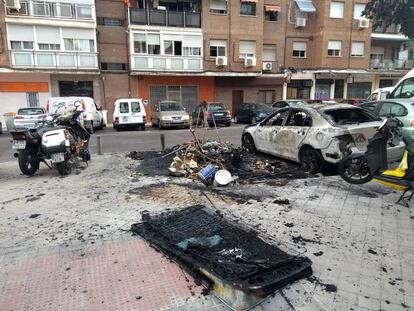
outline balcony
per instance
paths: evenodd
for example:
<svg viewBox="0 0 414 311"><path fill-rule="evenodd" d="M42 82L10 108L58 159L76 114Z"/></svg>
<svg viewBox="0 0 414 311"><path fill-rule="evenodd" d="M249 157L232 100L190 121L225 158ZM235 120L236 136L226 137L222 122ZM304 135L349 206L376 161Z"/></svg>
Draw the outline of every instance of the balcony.
<svg viewBox="0 0 414 311"><path fill-rule="evenodd" d="M381 59L383 60L377 59L371 59L370 62L370 69L377 70L396 70L400 69L404 70L411 69L414 67L414 60L389 59Z"/></svg>
<svg viewBox="0 0 414 311"><path fill-rule="evenodd" d="M130 8L130 23L138 25L150 25L159 26L178 27L201 28L201 13L197 12L182 12L163 10L154 10L135 8Z"/></svg>
<svg viewBox="0 0 414 311"><path fill-rule="evenodd" d="M8 17L22 17L41 18L65 20L90 21L95 21L95 10L94 6L85 4L64 3L56 2L34 1L20 1L21 8L18 10L12 7L6 6L6 13Z"/></svg>
<svg viewBox="0 0 414 311"><path fill-rule="evenodd" d="M133 71L155 71L160 72L164 71L169 72L189 71L194 72L198 72L202 71L202 56L177 56L161 55L153 56L152 54L150 58L148 55L135 55L137 54L131 56L131 67Z"/></svg>
<svg viewBox="0 0 414 311"><path fill-rule="evenodd" d="M98 70L98 62L97 53L65 51L13 51L10 51L11 64L13 68L29 69L55 69L64 70L68 69L91 70Z"/></svg>

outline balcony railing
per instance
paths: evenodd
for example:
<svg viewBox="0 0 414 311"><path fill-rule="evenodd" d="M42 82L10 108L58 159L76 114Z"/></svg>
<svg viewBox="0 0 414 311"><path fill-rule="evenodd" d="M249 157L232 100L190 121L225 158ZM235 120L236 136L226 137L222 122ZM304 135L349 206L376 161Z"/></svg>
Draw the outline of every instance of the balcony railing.
<svg viewBox="0 0 414 311"><path fill-rule="evenodd" d="M131 56L131 65L132 70L139 71L167 71L171 72L184 71L190 71L197 72L202 71L202 56L169 56L161 55L153 56L149 57L148 55L135 55L137 54Z"/></svg>
<svg viewBox="0 0 414 311"><path fill-rule="evenodd" d="M85 4L76 4L55 2L35 1L21 1L20 3L21 7L19 11L11 7L6 6L6 10L7 16L29 17L33 17L53 19L60 19L79 20L92 21L95 19L94 6Z"/></svg>
<svg viewBox="0 0 414 311"><path fill-rule="evenodd" d="M370 62L370 69L379 70L384 70L405 69L410 69L414 67L414 60L410 60L392 59L385 59L381 60L377 59L371 59Z"/></svg>
<svg viewBox="0 0 414 311"><path fill-rule="evenodd" d="M98 69L98 62L97 53L82 52L50 51L10 51L11 64L13 68L28 68L51 69L61 69L63 70L68 69L91 70Z"/></svg>
<svg viewBox="0 0 414 311"><path fill-rule="evenodd" d="M130 8L130 20L131 24L144 25L168 26L171 27L186 27L201 28L201 13L193 12L180 12L164 10L154 10L135 8Z"/></svg>

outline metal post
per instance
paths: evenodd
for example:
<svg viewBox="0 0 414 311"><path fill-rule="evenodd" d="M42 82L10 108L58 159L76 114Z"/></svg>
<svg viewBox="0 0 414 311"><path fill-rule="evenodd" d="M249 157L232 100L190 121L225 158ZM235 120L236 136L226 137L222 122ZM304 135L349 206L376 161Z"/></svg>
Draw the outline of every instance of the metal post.
<svg viewBox="0 0 414 311"><path fill-rule="evenodd" d="M164 134L160 134L161 148L163 152L165 149L165 136Z"/></svg>
<svg viewBox="0 0 414 311"><path fill-rule="evenodd" d="M98 155L102 155L103 154L102 151L101 136L97 136L97 143L98 151Z"/></svg>

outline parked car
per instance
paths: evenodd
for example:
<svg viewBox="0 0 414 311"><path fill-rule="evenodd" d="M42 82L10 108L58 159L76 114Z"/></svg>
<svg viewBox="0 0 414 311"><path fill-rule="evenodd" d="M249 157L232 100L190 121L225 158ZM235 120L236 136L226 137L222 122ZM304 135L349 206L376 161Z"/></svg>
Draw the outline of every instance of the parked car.
<svg viewBox="0 0 414 311"><path fill-rule="evenodd" d="M306 105L307 104L305 101L298 99L289 99L285 100L282 100L272 103L271 107L274 108L279 109L287 107L301 107Z"/></svg>
<svg viewBox="0 0 414 311"><path fill-rule="evenodd" d="M139 128L145 131L146 125L146 113L144 104L142 100L137 98L127 98L123 99L119 99L115 101L114 105L113 122L113 126L116 131L118 131L122 128Z"/></svg>
<svg viewBox="0 0 414 311"><path fill-rule="evenodd" d="M179 103L175 101L160 101L159 103L152 106L151 115L151 120L152 126L156 126L160 129L168 127L181 127L190 128L190 117L183 106Z"/></svg>
<svg viewBox="0 0 414 311"><path fill-rule="evenodd" d="M361 108L345 104L337 104L335 105L315 105L296 108L283 108L274 113L258 124L249 126L244 129L242 136L242 147L249 151L259 151L301 163L304 168L313 173L319 172L323 167L325 163L339 163L344 156L346 148L349 144L353 144L362 151L366 151L369 138L373 137L382 120L374 116ZM390 161L397 161L401 158L404 151L405 145L401 138L393 141L394 146L388 149L388 154Z"/></svg>
<svg viewBox="0 0 414 311"><path fill-rule="evenodd" d="M219 125L224 125L228 127L231 125L232 118L230 112L225 105L219 102L203 102L192 112L192 118L193 124L200 125L203 123L204 113L206 118L206 120L209 126L214 126L214 124Z"/></svg>
<svg viewBox="0 0 414 311"><path fill-rule="evenodd" d="M368 102L368 100L367 99L357 98L352 98L350 99L343 99L340 103L353 105L355 106L359 106L363 103Z"/></svg>
<svg viewBox="0 0 414 311"><path fill-rule="evenodd" d="M253 124L261 121L275 111L270 106L260 103L242 103L238 108L235 115L234 120L235 123L244 123Z"/></svg>
<svg viewBox="0 0 414 311"><path fill-rule="evenodd" d="M18 109L16 116L14 118L14 126L17 127L24 127L30 129L36 128L38 126L40 121L45 121L46 119L46 113L45 109L38 107L29 107L27 108L22 108Z"/></svg>
<svg viewBox="0 0 414 311"><path fill-rule="evenodd" d="M0 120L0 134L4 133L3 132L2 123Z"/></svg>
<svg viewBox="0 0 414 311"><path fill-rule="evenodd" d="M394 87L384 87L382 88L375 89L373 93L369 94L371 95L367 98L367 101L372 101L383 100L389 97L392 92L394 89Z"/></svg>
<svg viewBox="0 0 414 311"><path fill-rule="evenodd" d="M414 98L414 68L413 68L398 82L389 96L389 98Z"/></svg>
<svg viewBox="0 0 414 311"><path fill-rule="evenodd" d="M397 118L403 123L402 134L403 137L408 145L414 142L414 98L410 99L401 99L396 98L392 99L387 99L382 101L370 102L362 104L361 108L365 109L374 115L380 117L393 118Z"/></svg>
<svg viewBox="0 0 414 311"><path fill-rule="evenodd" d="M87 97L52 97L54 98L49 98L46 106L46 110L47 114L52 116L58 114L60 114L64 111L70 106L74 106L74 102L81 101L82 104L80 108L84 112L79 116L79 120L82 126L83 126L91 133L93 133L94 129L101 129L105 126L102 115L101 111L102 109L95 102L93 98Z"/></svg>
<svg viewBox="0 0 414 311"><path fill-rule="evenodd" d="M335 99L331 99L325 98L327 99L323 98L325 99L309 99L305 101L309 104L321 104L328 105L337 104L337 103Z"/></svg>

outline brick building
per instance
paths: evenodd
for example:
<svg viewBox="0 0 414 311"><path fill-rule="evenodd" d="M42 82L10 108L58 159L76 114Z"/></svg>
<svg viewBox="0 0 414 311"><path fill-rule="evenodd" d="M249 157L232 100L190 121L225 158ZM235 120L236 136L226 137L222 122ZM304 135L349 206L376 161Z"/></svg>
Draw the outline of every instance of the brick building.
<svg viewBox="0 0 414 311"><path fill-rule="evenodd" d="M394 84L413 66L413 43L401 34L395 25L386 29L372 29L372 22L362 18L361 13L368 0L148 0L64 0L43 1L26 0L9 0L0 3L0 114L25 106L43 106L49 96L83 95L91 96L108 111L110 121L115 99L122 97L139 97L147 100L152 104L163 99L180 100L189 111L201 100L220 100L234 112L242 101L270 103L281 98L344 98L367 97L373 89Z"/></svg>

